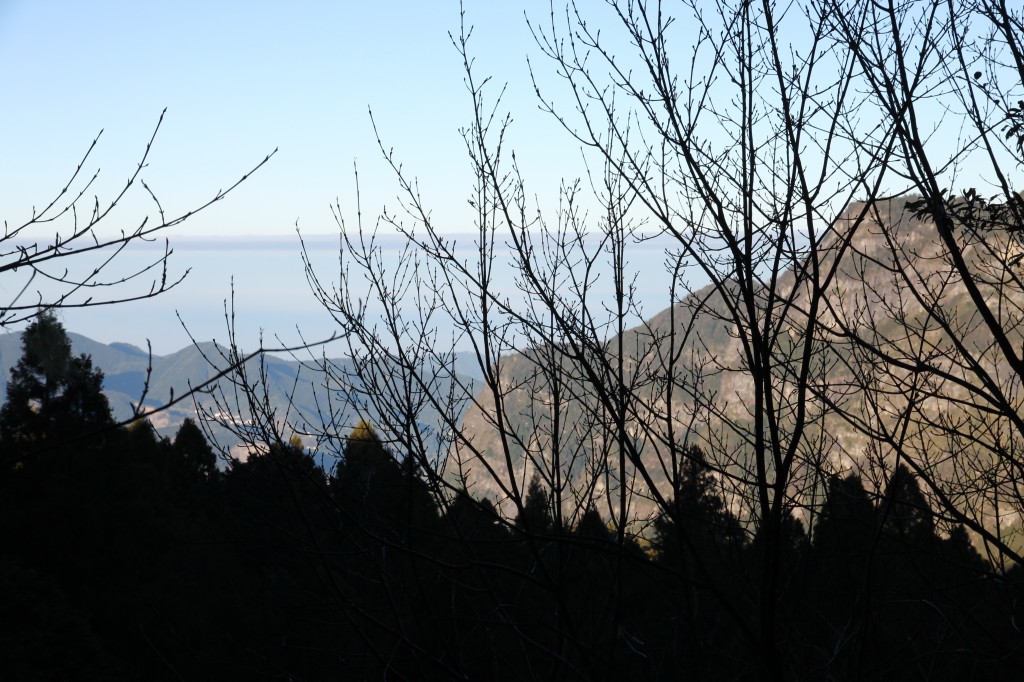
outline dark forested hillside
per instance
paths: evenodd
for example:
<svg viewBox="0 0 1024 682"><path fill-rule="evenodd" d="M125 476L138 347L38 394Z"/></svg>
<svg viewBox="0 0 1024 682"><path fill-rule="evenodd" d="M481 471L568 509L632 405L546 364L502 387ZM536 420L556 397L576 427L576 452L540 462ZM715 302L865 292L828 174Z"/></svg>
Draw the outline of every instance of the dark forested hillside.
<svg viewBox="0 0 1024 682"><path fill-rule="evenodd" d="M550 490L536 477L516 518L504 518L486 498L437 496L415 461L384 446L371 423L361 422L346 438L341 460L327 471L295 440L219 466L199 427L187 419L171 439L159 436L145 420L119 429L99 388L104 377L87 355L74 355L59 321L43 315L29 328L0 413L0 655L7 679L502 679L742 679L765 673L756 635L757 586L762 540L733 515L701 449L690 447L671 501L644 538L620 539L596 507L568 526L553 511ZM791 518L782 560L790 577L778 601L787 666L794 679L1014 679L1024 673L1019 623L1023 585L1019 570L998 574L974 549L960 526L941 534L911 471L899 469L888 489L873 495L857 476L833 477L811 526Z"/></svg>
<svg viewBox="0 0 1024 682"><path fill-rule="evenodd" d="M249 175L190 210L168 213L142 177L153 138L121 191L104 200L84 157L65 186L0 235L1 329L29 324L19 339L0 339L6 382L0 416L0 676L5 679L550 680L1014 680L1024 678L1024 282L1024 10L999 0L655 2L547 4L526 22L534 45L525 82L504 87L487 73L467 10L447 37L466 92L464 201L434 196L388 139L386 117L423 139L431 97L417 96L371 116L372 134L398 196L369 213L358 181L333 204L338 256L327 261L299 236L304 278L344 358L312 342L296 356L239 349L231 309L226 346L205 343L160 359L124 345L102 346L69 337L58 316L62 310L146 299L176 286L166 242L141 270L108 268L124 249L219 202ZM520 130L503 97L522 86L582 157L583 177L555 179L565 158L539 129ZM136 183L154 214L131 225L114 208ZM352 68L403 68L402 60L366 59ZM434 155L419 172L448 175L447 161ZM659 296L639 284L653 272L665 283ZM531 137L543 145L539 159L515 145Z"/></svg>

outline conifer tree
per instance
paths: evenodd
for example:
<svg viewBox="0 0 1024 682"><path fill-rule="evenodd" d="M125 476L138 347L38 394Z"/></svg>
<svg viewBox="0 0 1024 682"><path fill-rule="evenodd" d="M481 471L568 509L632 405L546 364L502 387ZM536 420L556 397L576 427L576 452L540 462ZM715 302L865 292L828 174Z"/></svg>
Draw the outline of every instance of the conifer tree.
<svg viewBox="0 0 1024 682"><path fill-rule="evenodd" d="M895 469L888 483L887 489L879 508L884 534L896 538L901 542L920 547L926 543L935 540L935 523L931 507L921 491L917 478L906 466L900 464Z"/></svg>
<svg viewBox="0 0 1024 682"><path fill-rule="evenodd" d="M7 399L0 411L0 442L4 443L5 453L38 451L67 442L73 438L94 432L101 434L114 423L108 401L102 390L103 372L93 367L91 358L85 354L74 356L71 350L71 343L63 326L52 313L43 313L28 326L22 337L23 356L12 370L7 389Z"/></svg>
<svg viewBox="0 0 1024 682"><path fill-rule="evenodd" d="M830 561L836 561L848 569L852 560L861 561L865 559L873 539L875 520L875 511L868 493L865 489L861 478L855 474L845 476L833 475L828 479L825 502L816 519L814 526L813 541L819 557L828 557Z"/></svg>
<svg viewBox="0 0 1024 682"><path fill-rule="evenodd" d="M202 431L191 418L185 418L173 441L173 449L178 458L180 463L184 466L188 476L198 479L207 479L216 472L216 457Z"/></svg>
<svg viewBox="0 0 1024 682"><path fill-rule="evenodd" d="M719 484L707 462L704 452L698 446L690 446L684 450L679 473L674 486L675 494L671 502L671 515L665 513L656 519L654 525L656 541L661 557L669 563L679 562L680 538L678 531L682 530L693 548L705 551L715 546L742 545L743 534L737 519L729 510L719 491Z"/></svg>
<svg viewBox="0 0 1024 682"><path fill-rule="evenodd" d="M517 526L532 534L545 534L552 531L554 524L549 491L546 490L539 476L534 474L527 489L521 514L517 517Z"/></svg>

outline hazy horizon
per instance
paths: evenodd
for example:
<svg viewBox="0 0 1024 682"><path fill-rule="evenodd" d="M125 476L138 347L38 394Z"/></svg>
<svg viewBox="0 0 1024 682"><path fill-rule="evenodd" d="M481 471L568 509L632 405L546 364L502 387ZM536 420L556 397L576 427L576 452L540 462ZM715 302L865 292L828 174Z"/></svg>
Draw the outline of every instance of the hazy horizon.
<svg viewBox="0 0 1024 682"><path fill-rule="evenodd" d="M124 342L146 349L148 338L156 355L171 354L192 343L182 321L196 340L226 342L225 302L230 298L233 280L236 330L242 349L256 349L261 328L264 335L264 346L294 345L301 342L327 339L339 328L311 293L306 278L298 236L260 236L218 235L170 237L169 280L191 270L183 282L169 291L151 299L82 309L68 308L58 313L68 330L103 343ZM663 238L632 245L627 254L630 270L638 277L636 295L646 319L667 307L670 278L662 263L671 241ZM337 284L338 234L303 234L307 252L324 284ZM163 253L163 241L136 246L123 254L117 266L127 271ZM383 234L377 240L386 263L394 267L398 262L398 251L404 241L399 235ZM500 289L515 296L514 270L506 266L499 269L495 277ZM459 251L469 255L476 235L462 232L444 236L458 241ZM590 294L608 301L614 292L608 277L602 277ZM146 291L152 278L143 277L121 289L125 295ZM507 258L510 250L499 247L497 258ZM3 331L19 333L24 324ZM366 292L352 292L356 298Z"/></svg>

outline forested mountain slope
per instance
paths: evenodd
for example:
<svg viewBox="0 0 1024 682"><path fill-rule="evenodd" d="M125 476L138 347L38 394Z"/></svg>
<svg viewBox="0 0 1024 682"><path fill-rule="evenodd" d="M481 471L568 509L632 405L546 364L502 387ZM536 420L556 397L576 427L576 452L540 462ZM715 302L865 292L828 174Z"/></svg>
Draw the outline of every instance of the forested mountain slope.
<svg viewBox="0 0 1024 682"><path fill-rule="evenodd" d="M988 393L1022 409L1020 381L993 347L994 341L931 223L917 219L911 197L848 207L816 250L826 303L811 320L806 310L810 284L789 269L776 282L777 301L756 301L764 309L777 308L777 340L760 359L781 405L799 380L806 382L811 398L784 410L771 438L794 442L795 475L792 490L796 507L812 508L828 475L855 473L878 485L900 457L911 457L934 478L936 490L965 498L964 510L991 525L982 499L972 499L954 484L994 473L989 451L1020 446L1013 437L990 427L1000 416ZM657 493L669 497L682 446L696 443L707 452L736 512L749 515L753 503L755 408L750 352L765 350L745 347L729 311L734 291L728 283L691 292L676 304L597 348L532 348L500 359L497 390L485 386L464 419L467 442L454 451L471 488L500 502L505 499L510 477L523 485L535 471L558 490L564 507L578 510L596 499L605 510L617 508L622 482L613 474L623 432L640 454L640 462L627 463L625 495L631 518L642 525L657 508ZM1003 232L965 233L959 235L967 265L993 305L1011 345L1021 347L1024 300L1004 274L1020 249L1015 236ZM621 431L613 418L621 397L610 387L625 387L625 419ZM808 346L807 376L795 374ZM1009 528L1017 519L1004 514L999 523ZM979 375L990 381L978 393ZM495 403L502 405L500 428ZM623 348L620 382L619 345Z"/></svg>

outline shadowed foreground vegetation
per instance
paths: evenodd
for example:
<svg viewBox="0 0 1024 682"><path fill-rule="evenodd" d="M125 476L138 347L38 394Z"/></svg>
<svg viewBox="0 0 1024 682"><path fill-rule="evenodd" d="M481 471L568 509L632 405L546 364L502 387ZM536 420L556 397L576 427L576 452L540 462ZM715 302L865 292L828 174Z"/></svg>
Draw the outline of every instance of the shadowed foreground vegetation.
<svg viewBox="0 0 1024 682"><path fill-rule="evenodd" d="M57 276L66 294L0 308L0 324L33 320L0 417L0 662L12 679L592 679L1021 679L1024 490L1024 204L1015 179L1024 160L1024 17L1017 6L995 0L705 2L674 5L617 0L599 5L593 22L574 5L529 23L537 47L561 85L533 81L540 108L583 148L588 177L561 183L553 212L521 174L500 92L475 67L466 17L451 35L471 105L462 134L473 179L468 201L472 255L457 251L399 157L378 138L399 189L398 204L372 218L358 204L348 227L338 201L339 269L319 274L305 251L306 280L345 344L343 364L312 355L302 365L329 396L304 415L294 392L283 410L273 408L266 363L247 368L228 314L230 369L196 409L250 445L246 460L217 459L194 423L166 442L144 424L119 428L100 392L102 378L87 357L72 357L61 325L43 311L69 305L81 288L128 282ZM1 270L37 274L51 260L149 237L141 229L71 252L66 240L9 251ZM639 299L638 271L653 266L672 276L664 297ZM633 247L655 236L670 241L661 263L636 262ZM7 234L77 216L74 199ZM453 348L471 346L478 383L459 377ZM376 227L401 235L400 257L385 258ZM317 443L317 453L305 452L293 432ZM503 290L497 274L511 272L515 290ZM164 276L142 298L166 289ZM614 296L594 295L607 282Z"/></svg>
<svg viewBox="0 0 1024 682"><path fill-rule="evenodd" d="M350 433L339 465L326 472L297 443L279 444L220 470L200 428L187 421L173 440L160 439L145 421L116 429L100 390L102 376L85 355L74 359L60 323L44 315L30 327L0 415L3 467L0 473L0 655L7 679L566 679L738 679L765 672L757 631L761 541L730 512L699 448L689 448L675 499L641 539L613 534L597 509L590 509L573 529L556 527L548 492L535 478L518 519L502 520L489 502L463 495L440 505L411 459L389 450L365 422ZM790 577L777 603L783 668L792 679L1013 679L1022 673L1020 569L999 573L978 555L959 525L941 535L912 473L901 467L883 494L871 495L858 477L832 477L818 514L808 524L791 518L781 559Z"/></svg>

